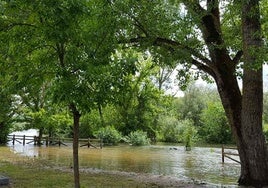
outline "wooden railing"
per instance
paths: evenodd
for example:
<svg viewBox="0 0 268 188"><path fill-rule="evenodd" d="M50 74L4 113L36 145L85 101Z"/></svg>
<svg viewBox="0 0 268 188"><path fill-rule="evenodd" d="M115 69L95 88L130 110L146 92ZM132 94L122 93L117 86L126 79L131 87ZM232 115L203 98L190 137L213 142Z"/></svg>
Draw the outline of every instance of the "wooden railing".
<svg viewBox="0 0 268 188"><path fill-rule="evenodd" d="M237 151L237 148L235 147L227 147L223 145L222 146L222 163L226 162L225 161L225 157L234 161L238 163L240 163L240 160L239 162L236 158L235 160L233 157L230 156L239 156L239 155L238 153L234 153L233 151Z"/></svg>
<svg viewBox="0 0 268 188"><path fill-rule="evenodd" d="M241 164L241 162L231 157L232 156L239 156L239 155L238 153L234 153L233 151L237 151L237 147L227 147L223 145L222 146L222 163L226 162L225 161L225 157L234 161L240 164ZM268 144L266 141L266 145L268 149Z"/></svg>
<svg viewBox="0 0 268 188"><path fill-rule="evenodd" d="M72 143L73 139L71 138L63 138L57 137L59 138L51 137L44 137L40 138L37 136L16 135L15 135L8 135L8 141L12 141L13 146L17 142L23 145L33 143L35 144L33 145L44 144L47 146L52 145L56 145L60 146L62 145L67 146L67 143ZM79 140L80 147L87 146L89 149L90 147L97 148L102 148L103 146L103 144L102 139L93 139L89 138L87 139L79 139Z"/></svg>

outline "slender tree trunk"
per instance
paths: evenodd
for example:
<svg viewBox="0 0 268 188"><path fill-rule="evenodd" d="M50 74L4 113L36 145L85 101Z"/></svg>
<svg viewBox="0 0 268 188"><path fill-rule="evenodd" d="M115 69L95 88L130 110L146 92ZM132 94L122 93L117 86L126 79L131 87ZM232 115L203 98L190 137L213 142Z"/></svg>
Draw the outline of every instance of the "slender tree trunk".
<svg viewBox="0 0 268 188"><path fill-rule="evenodd" d="M75 188L80 188L80 183L79 166L79 157L78 153L79 143L79 123L81 114L79 112L74 104L72 104L71 103L70 108L73 114L73 162L74 176Z"/></svg>
<svg viewBox="0 0 268 188"><path fill-rule="evenodd" d="M105 124L102 110L102 107L100 103L98 103L98 109L100 117L102 128Z"/></svg>
<svg viewBox="0 0 268 188"><path fill-rule="evenodd" d="M39 128L39 134L37 144L39 146L43 145L42 144L42 139L43 135L44 127L40 127L42 128Z"/></svg>

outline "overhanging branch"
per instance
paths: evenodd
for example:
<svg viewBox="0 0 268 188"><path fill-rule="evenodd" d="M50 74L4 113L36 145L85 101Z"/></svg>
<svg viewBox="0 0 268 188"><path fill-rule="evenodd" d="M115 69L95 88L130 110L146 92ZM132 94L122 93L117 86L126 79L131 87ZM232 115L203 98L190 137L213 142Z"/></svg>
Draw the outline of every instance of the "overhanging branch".
<svg viewBox="0 0 268 188"><path fill-rule="evenodd" d="M209 66L212 66L212 62L207 58L195 50L191 48L188 46L182 44L176 41L174 41L170 39L158 37L156 38L154 43L159 46L165 46L165 45L170 47L174 49L179 48L179 49L187 51L187 52L201 60L206 64Z"/></svg>
<svg viewBox="0 0 268 188"><path fill-rule="evenodd" d="M196 66L199 70L201 70L206 73L213 77L214 79L216 76L214 70L210 67L194 59L193 58L191 63Z"/></svg>
<svg viewBox="0 0 268 188"><path fill-rule="evenodd" d="M198 59L202 61L204 63L201 63L196 60L195 59L193 64L199 64L197 65L199 66L195 65L203 69L203 66L205 66L212 70L214 68L214 64L207 58L200 53L186 45L184 45L176 41L170 39L159 37L154 38L144 37L137 37L135 38L129 39L129 41L120 41L120 43L141 43L147 41L151 41L152 45L156 46L160 46L165 48L172 52L175 52L177 48L178 49L183 50L187 52ZM207 72L207 68L206 67L204 71ZM208 70L209 75L211 71Z"/></svg>

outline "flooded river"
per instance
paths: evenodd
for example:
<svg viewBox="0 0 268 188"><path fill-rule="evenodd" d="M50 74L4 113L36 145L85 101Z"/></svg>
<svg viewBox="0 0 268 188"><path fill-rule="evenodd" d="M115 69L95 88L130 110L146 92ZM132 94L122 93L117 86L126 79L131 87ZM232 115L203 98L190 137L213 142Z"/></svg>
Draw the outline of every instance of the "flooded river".
<svg viewBox="0 0 268 188"><path fill-rule="evenodd" d="M89 149L86 147L79 148L80 165L81 169L85 169L93 171L110 171L117 172L147 174L169 176L178 178L182 180L202 182L221 186L221 185L233 187L236 187L236 182L238 178L240 170L239 164L227 159L226 158L226 163L222 164L221 159L221 148L201 147L195 147L190 151L185 151L184 146L174 145L155 145L140 147L136 147L125 145L121 145L119 146L113 146L105 147L102 149ZM21 155L32 157L36 157L47 160L55 165L62 166L72 166L72 147L68 146L64 146L58 147L54 146L45 147L47 146L38 147L28 144L24 146L17 144L14 146L10 144L9 146L11 150Z"/></svg>

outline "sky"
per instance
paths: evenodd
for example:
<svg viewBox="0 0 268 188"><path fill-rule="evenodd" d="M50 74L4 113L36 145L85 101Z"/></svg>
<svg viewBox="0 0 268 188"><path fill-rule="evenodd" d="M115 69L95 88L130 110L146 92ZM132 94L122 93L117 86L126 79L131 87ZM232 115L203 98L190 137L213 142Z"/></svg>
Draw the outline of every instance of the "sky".
<svg viewBox="0 0 268 188"><path fill-rule="evenodd" d="M171 77L172 82L171 84L171 88L166 91L166 94L170 94L176 96L176 97L180 97L184 96L184 95L183 91L180 90L177 83L176 78L176 71L174 71L173 75ZM263 67L263 82L264 92L267 92L268 90L268 65L265 64ZM199 79L196 81L196 85L200 85L204 86L215 87L216 89L216 85L214 82L213 84L209 84L201 79ZM242 87L242 80L239 80L239 83L241 89Z"/></svg>

